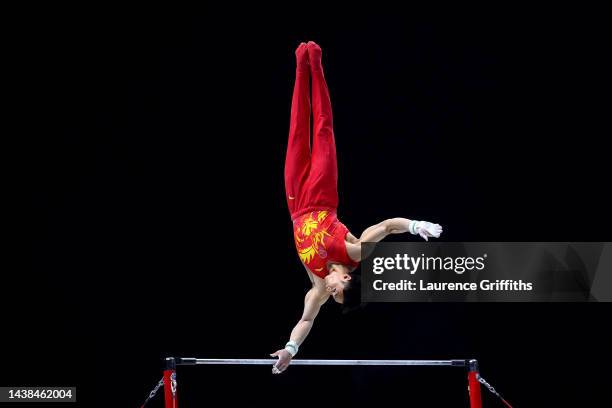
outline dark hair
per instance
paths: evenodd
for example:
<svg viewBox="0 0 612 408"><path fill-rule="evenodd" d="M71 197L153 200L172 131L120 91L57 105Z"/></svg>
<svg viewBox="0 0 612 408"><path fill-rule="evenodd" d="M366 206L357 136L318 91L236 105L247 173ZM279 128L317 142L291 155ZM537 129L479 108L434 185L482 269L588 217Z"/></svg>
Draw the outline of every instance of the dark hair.
<svg viewBox="0 0 612 408"><path fill-rule="evenodd" d="M361 303L361 277L359 273L352 272L351 275L351 280L345 283L343 291L344 299L342 306L342 313L346 314L356 310L360 309L365 305Z"/></svg>

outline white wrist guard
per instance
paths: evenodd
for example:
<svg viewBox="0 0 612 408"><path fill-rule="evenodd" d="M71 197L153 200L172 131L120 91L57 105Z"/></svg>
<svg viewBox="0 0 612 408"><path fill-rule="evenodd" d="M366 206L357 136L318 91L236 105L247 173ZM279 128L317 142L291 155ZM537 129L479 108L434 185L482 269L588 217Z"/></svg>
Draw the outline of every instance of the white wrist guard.
<svg viewBox="0 0 612 408"><path fill-rule="evenodd" d="M297 343L292 341L289 341L285 346L285 350L287 350L292 357L296 355L298 351L299 347Z"/></svg>
<svg viewBox="0 0 612 408"><path fill-rule="evenodd" d="M411 220L409 223L409 232L414 235L416 235L418 234L417 227L419 223L419 221Z"/></svg>

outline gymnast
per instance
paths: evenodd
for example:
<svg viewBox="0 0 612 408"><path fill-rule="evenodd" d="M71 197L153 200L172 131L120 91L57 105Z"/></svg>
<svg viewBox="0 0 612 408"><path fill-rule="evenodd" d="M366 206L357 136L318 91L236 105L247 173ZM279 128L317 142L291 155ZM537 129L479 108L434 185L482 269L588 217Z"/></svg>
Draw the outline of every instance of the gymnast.
<svg viewBox="0 0 612 408"><path fill-rule="evenodd" d="M360 303L360 275L352 274L361 260L361 242L379 242L388 235L409 232L426 240L431 237L439 238L443 228L438 224L401 218L387 219L364 230L358 239L352 235L348 229L337 217L338 200L336 150L332 122L332 107L322 65L322 51L319 45L312 41L299 45L295 52L297 60L296 75L292 101L289 135L284 172L287 203L293 224L294 240L299 258L306 270L312 285L306 295L302 317L291 332L290 340L283 349L277 351L270 356L279 358L271 370L275 374L280 374L286 369L309 333L321 306L331 297L347 310ZM313 129L312 150L310 139L311 92L312 98Z"/></svg>

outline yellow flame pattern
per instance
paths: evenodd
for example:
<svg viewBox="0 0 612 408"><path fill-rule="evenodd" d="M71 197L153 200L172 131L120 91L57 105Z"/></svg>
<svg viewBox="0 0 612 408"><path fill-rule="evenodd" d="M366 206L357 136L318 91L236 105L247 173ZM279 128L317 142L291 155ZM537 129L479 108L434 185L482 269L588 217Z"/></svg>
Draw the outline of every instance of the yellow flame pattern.
<svg viewBox="0 0 612 408"><path fill-rule="evenodd" d="M321 248L325 248L325 238L331 235L325 230L319 230L319 224L323 222L328 216L328 211L320 211L316 212L311 212L308 217L306 217L300 226L296 228L294 236L298 250L298 255L302 262L308 265L317 254L318 256ZM302 246L302 245L308 238L310 245Z"/></svg>

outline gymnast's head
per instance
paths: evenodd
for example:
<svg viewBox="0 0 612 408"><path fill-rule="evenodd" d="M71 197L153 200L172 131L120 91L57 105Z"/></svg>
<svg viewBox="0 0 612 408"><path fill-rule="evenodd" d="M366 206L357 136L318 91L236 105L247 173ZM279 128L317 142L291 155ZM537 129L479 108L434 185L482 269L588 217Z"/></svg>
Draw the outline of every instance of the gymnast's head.
<svg viewBox="0 0 612 408"><path fill-rule="evenodd" d="M325 283L326 289L331 295L336 302L342 304L344 308L349 307L349 308L359 304L360 302L361 280L358 274L352 273L354 269L339 263L329 263L328 268L329 273L325 278Z"/></svg>

